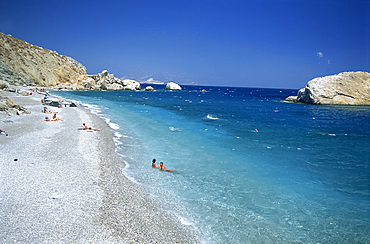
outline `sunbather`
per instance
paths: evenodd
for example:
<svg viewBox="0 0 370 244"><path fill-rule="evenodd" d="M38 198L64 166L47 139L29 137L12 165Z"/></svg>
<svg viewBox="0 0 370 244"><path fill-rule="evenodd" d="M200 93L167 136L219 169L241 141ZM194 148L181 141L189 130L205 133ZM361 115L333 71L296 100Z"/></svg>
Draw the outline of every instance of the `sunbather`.
<svg viewBox="0 0 370 244"><path fill-rule="evenodd" d="M90 128L84 123L83 122L82 129L84 130L88 130Z"/></svg>
<svg viewBox="0 0 370 244"><path fill-rule="evenodd" d="M4 135L8 136L8 135L5 131L5 130L0 129L0 135Z"/></svg>
<svg viewBox="0 0 370 244"><path fill-rule="evenodd" d="M55 114L59 112L53 112L47 109L47 107L44 107L43 110L44 113L54 113Z"/></svg>

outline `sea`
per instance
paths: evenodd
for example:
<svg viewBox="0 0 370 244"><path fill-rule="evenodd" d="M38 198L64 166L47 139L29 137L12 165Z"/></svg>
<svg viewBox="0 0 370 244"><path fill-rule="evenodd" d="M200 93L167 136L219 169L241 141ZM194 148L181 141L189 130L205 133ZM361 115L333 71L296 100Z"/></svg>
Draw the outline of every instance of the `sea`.
<svg viewBox="0 0 370 244"><path fill-rule="evenodd" d="M156 200L159 206L177 216L182 223L198 232L203 243L370 243L370 106L333 106L298 104L282 102L287 96L296 95L298 90L255 88L197 86L184 86L182 91L167 91L163 85L152 85L157 91L83 91L53 92L53 94L79 102L106 121L113 133L117 152L126 164L121 177L127 177L147 190L149 196ZM153 158L175 172L162 171L151 168Z"/></svg>

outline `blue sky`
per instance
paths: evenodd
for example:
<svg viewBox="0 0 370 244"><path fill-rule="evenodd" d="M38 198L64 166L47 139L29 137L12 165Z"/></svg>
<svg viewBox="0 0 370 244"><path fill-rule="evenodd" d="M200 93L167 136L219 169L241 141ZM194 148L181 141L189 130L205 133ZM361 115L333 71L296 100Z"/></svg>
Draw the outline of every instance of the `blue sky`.
<svg viewBox="0 0 370 244"><path fill-rule="evenodd" d="M146 1L142 0L120 1L22 1L16 0L8 1L0 0L0 31L31 43L74 58L86 66L89 74L95 74L105 69L119 78L124 76L140 79L152 77L164 81L172 80L181 84L195 83L199 84L231 86L284 88L302 88L311 78L347 71L370 71L370 0L364 0L230 0L188 0Z"/></svg>

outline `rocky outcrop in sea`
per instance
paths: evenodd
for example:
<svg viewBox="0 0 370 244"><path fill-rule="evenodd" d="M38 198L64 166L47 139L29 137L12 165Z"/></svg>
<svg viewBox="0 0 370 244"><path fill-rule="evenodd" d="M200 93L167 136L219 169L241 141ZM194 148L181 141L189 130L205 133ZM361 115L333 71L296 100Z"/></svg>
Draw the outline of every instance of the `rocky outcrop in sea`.
<svg viewBox="0 0 370 244"><path fill-rule="evenodd" d="M170 82L166 84L166 89L171 90L182 90L181 86L173 82Z"/></svg>
<svg viewBox="0 0 370 244"><path fill-rule="evenodd" d="M316 78L308 82L305 88L300 89L297 96L290 96L284 101L307 103L312 104L335 105L370 105L370 73L361 71L355 72L345 72L334 75Z"/></svg>

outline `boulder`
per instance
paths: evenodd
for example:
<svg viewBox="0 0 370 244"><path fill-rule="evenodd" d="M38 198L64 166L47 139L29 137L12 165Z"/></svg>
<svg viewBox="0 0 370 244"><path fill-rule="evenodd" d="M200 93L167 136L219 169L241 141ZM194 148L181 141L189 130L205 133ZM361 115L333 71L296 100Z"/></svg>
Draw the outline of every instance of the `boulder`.
<svg viewBox="0 0 370 244"><path fill-rule="evenodd" d="M125 90L130 90L134 91L135 90L139 90L141 89L140 84L140 83L134 80L126 79L122 81L124 91Z"/></svg>
<svg viewBox="0 0 370 244"><path fill-rule="evenodd" d="M13 87L9 87L8 90L10 92L16 92L16 89Z"/></svg>
<svg viewBox="0 0 370 244"><path fill-rule="evenodd" d="M287 97L284 101L289 102L297 102L297 98L299 97L296 96L291 96Z"/></svg>
<svg viewBox="0 0 370 244"><path fill-rule="evenodd" d="M182 90L181 86L173 82L169 82L168 84L167 82L166 89L171 90Z"/></svg>
<svg viewBox="0 0 370 244"><path fill-rule="evenodd" d="M4 82L0 82L0 90L2 90L8 88L8 85Z"/></svg>
<svg viewBox="0 0 370 244"><path fill-rule="evenodd" d="M145 89L145 91L155 91L155 89L151 86L147 86Z"/></svg>
<svg viewBox="0 0 370 244"><path fill-rule="evenodd" d="M6 103L6 104L9 108L13 108L17 106L17 105L14 100L9 98L10 99L7 99L5 103Z"/></svg>
<svg viewBox="0 0 370 244"><path fill-rule="evenodd" d="M5 103L0 102L0 111L5 111L9 108L7 104Z"/></svg>
<svg viewBox="0 0 370 244"><path fill-rule="evenodd" d="M308 82L305 88L302 88L298 93L297 102L315 104L338 105L370 105L370 73L359 71L357 72L345 72L334 75L316 78Z"/></svg>

